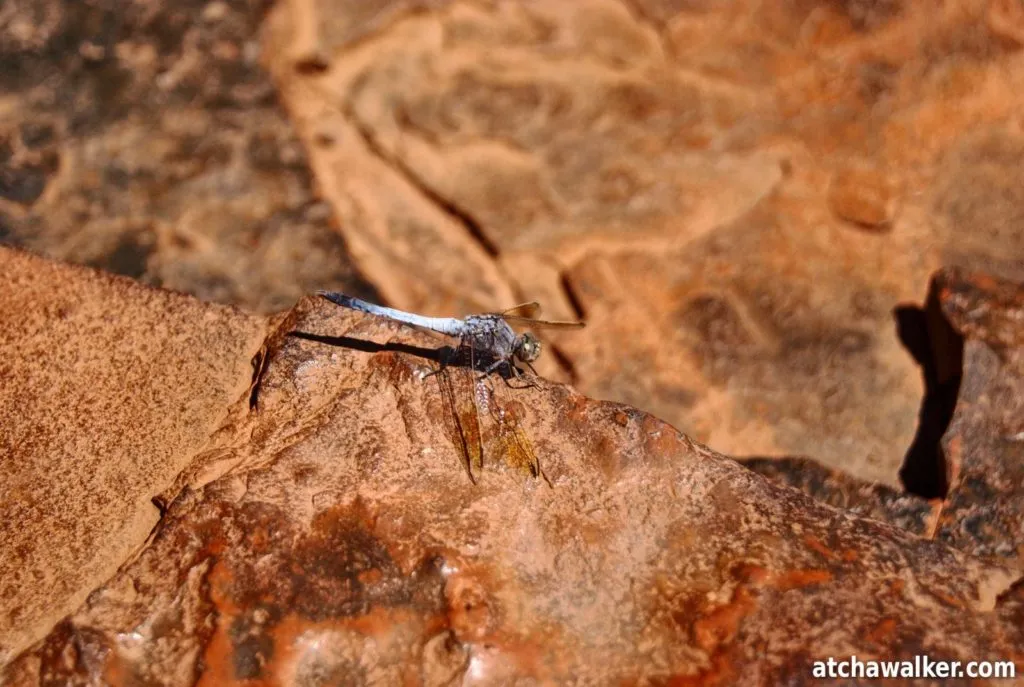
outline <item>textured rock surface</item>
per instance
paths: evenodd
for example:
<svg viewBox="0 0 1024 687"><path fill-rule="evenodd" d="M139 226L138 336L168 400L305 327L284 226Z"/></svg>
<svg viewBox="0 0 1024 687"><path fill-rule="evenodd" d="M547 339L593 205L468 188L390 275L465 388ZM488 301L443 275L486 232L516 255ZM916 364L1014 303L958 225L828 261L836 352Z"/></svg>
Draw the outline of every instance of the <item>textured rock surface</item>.
<svg viewBox="0 0 1024 687"><path fill-rule="evenodd" d="M542 370L552 378L573 378L583 392L648 409L717 449L735 455L814 457L830 468L893 487L915 427L922 388L917 368L895 338L894 307L920 302L929 274L946 263L1022 279L1024 197L1017 182L1023 158L1024 12L1005 0L949 0L938 9L926 3L753 0L719 3L607 0L498 2L301 0L272 7L262 48L257 33L270 2L117 3L7 0L0 15L0 60L8 98L0 112L0 239L259 311L289 307L301 293L328 286L372 294L361 274L393 305L441 314L470 312L537 297L555 317L582 313L592 324L586 336L557 340L562 355ZM260 62L274 75L289 121Z"/></svg>
<svg viewBox="0 0 1024 687"><path fill-rule="evenodd" d="M644 413L548 384L489 399L485 466L467 478L436 378L424 379L430 341L308 301L272 321L0 249L0 662L44 636L4 670L9 682L229 682L233 680L491 682L519 676L559 682L612 663L626 682L646 677L680 684L801 683L810 661L824 655L1021 659L1024 622L1021 387L1024 294L1003 277L1024 282L1024 62L1024 13L1012 1L954 0L945 3L607 0L498 2L301 0L146 3L6 0L0 13L0 240L259 312L286 309L315 287L349 290L399 306L445 315L540 299L553 317L585 316L587 331L556 339L542 372L575 380L582 392L648 409L723 453L808 459L747 458L746 465L839 511L741 469ZM529 477L502 418L521 415L547 479ZM943 271L919 309L930 274L944 263L988 272ZM253 354L260 383L249 387Z"/></svg>
<svg viewBox="0 0 1024 687"><path fill-rule="evenodd" d="M439 416L445 409L437 377L422 378L432 362L406 352L435 345L431 339L312 299L301 302L270 337L253 410L247 396L238 400L235 415L182 476L183 488L143 549L41 642L5 668L10 683L100 681L110 684L192 684L199 678L219 684L427 683L502 684L525 678L551 683L664 681L679 684L809 684L810 662L824 655L897 658L923 653L933 658L1024 660L1019 574L984 564L940 543L922 540L892 526L856 518L781 487L694 443L658 419L624 406L597 402L550 382L508 393L499 401L522 420L548 478L536 479L506 464L493 440L500 414L485 419L485 467L471 483Z"/></svg>
<svg viewBox="0 0 1024 687"><path fill-rule="evenodd" d="M1024 247L1019 230L1024 204L1016 179L1024 154L1021 46L1024 22L1012 2L953 1L938 9L917 3L748 2L678 3L601 1L496 3L422 2L359 3L315 0L278 6L269 17L267 59L348 242L359 246L360 264L392 303L441 313L457 305L496 307L507 294L489 287L493 273L523 298L540 298L559 316L577 309L591 323L586 336L557 341L581 391L648 409L717 449L736 455L808 455L835 469L892 486L915 429L922 387L919 372L895 336L894 307L921 301L930 272L947 262L1020 277ZM484 250L469 257L467 235Z"/></svg>
<svg viewBox="0 0 1024 687"><path fill-rule="evenodd" d="M950 490L939 517L936 537L972 554L990 557L1024 570L1024 401L1024 287L980 274L965 274L951 269L939 275L934 283L944 317L964 339L962 379L951 424L941 443Z"/></svg>
<svg viewBox="0 0 1024 687"><path fill-rule="evenodd" d="M934 533L936 517L941 508L941 501L932 501L876 483L865 482L806 458L746 458L739 461L748 468L776 482L800 490L818 501L863 517L885 522L918 536L925 537Z"/></svg>
<svg viewBox="0 0 1024 687"><path fill-rule="evenodd" d="M240 0L126 3L115 0L9 0L0 11L0 87L5 99L0 112L0 239L58 258L84 263L213 300L264 312L287 309L304 293L327 286L372 294L352 265L343 238L330 227L331 209L316 198L305 154L279 104L272 82L260 66L259 23L269 2Z"/></svg>
<svg viewBox="0 0 1024 687"><path fill-rule="evenodd" d="M79 606L91 590L108 579L133 550L141 546L160 515L150 499L171 483L225 418L227 408L247 390L252 374L250 360L265 336L265 320L222 306L205 306L186 296L145 288L128 279L61 265L0 246L0 514L0 662L50 630L54 623Z"/></svg>
<svg viewBox="0 0 1024 687"><path fill-rule="evenodd" d="M925 309L919 311L918 334L925 336L919 353L929 389L922 405L920 427L904 467L904 479L921 491L938 492L929 500L877 484L867 483L807 459L742 459L744 465L776 481L800 489L816 499L857 514L890 523L924 537L945 542L966 553L1020 569L1024 567L1021 535L1024 530L1024 368L1024 286L979 273L947 268L934 277Z"/></svg>

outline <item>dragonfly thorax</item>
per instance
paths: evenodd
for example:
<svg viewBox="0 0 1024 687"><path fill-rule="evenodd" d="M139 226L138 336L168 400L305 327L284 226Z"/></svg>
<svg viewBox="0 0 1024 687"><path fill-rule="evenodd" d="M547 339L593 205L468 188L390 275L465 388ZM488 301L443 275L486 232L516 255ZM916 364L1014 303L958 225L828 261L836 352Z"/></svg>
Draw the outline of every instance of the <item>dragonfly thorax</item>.
<svg viewBox="0 0 1024 687"><path fill-rule="evenodd" d="M514 352L515 357L524 362L530 363L538 359L540 355L542 347L541 342L530 333L524 333L516 338Z"/></svg>

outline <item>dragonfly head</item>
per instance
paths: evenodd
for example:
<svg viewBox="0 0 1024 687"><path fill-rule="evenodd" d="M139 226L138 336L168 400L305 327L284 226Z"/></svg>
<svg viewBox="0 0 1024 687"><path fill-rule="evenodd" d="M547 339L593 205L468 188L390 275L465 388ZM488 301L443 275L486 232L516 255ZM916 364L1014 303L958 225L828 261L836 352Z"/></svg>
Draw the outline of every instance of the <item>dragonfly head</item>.
<svg viewBox="0 0 1024 687"><path fill-rule="evenodd" d="M542 347L541 343L536 337L529 333L524 333L518 337L517 336L514 352L515 357L524 362L530 363L538 359L540 355Z"/></svg>

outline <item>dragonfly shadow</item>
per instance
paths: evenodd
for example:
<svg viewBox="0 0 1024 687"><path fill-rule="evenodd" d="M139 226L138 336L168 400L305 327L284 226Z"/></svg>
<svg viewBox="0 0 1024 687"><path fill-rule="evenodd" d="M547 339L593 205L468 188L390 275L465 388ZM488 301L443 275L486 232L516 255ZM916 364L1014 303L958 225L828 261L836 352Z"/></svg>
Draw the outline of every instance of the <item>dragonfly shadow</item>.
<svg viewBox="0 0 1024 687"><path fill-rule="evenodd" d="M451 346L442 346L436 349L395 342L390 342L382 344L357 338L345 336L331 336L299 331L291 331L287 336L332 346L345 348L370 353L376 353L388 351L408 354L442 364L451 364L451 360L456 357L456 349Z"/></svg>
<svg viewBox="0 0 1024 687"><path fill-rule="evenodd" d="M291 331L287 336L332 346L370 353L376 353L388 351L408 354L437 363L439 367L438 372L448 367L471 368L483 375L488 370L502 378L507 385L515 387L514 380L525 380L525 373L507 360L505 364L493 367L497 359L485 352L477 351L470 352L467 348L447 345L436 348L431 348L395 342L380 343L347 336L330 336L301 331ZM529 383L524 386L534 386Z"/></svg>

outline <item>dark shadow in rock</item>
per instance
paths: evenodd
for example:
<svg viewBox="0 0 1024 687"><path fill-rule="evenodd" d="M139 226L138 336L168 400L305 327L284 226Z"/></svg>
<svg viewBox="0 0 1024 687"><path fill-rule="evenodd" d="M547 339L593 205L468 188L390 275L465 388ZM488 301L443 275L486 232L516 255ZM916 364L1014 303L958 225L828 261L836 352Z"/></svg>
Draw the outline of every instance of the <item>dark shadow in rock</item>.
<svg viewBox="0 0 1024 687"><path fill-rule="evenodd" d="M906 454L899 474L906 491L924 498L943 498L948 494L949 482L946 458L941 441L952 420L958 397L963 370L963 337L957 333L942 313L935 282L931 282L924 308L908 305L895 307L894 314L899 338L921 368L925 386L916 434Z"/></svg>
<svg viewBox="0 0 1024 687"><path fill-rule="evenodd" d="M0 211L0 244L14 244L14 233L13 224L10 217L4 213Z"/></svg>
<svg viewBox="0 0 1024 687"><path fill-rule="evenodd" d="M370 353L376 353L388 351L408 354L438 363L442 367L459 359L456 349L450 346L444 346L436 349L393 342L388 342L383 344L347 336L330 336L301 331L289 331L286 336L336 347L340 347ZM250 411L257 409L262 380L268 364L268 353L264 348L252 358L253 376L249 392L249 405Z"/></svg>

